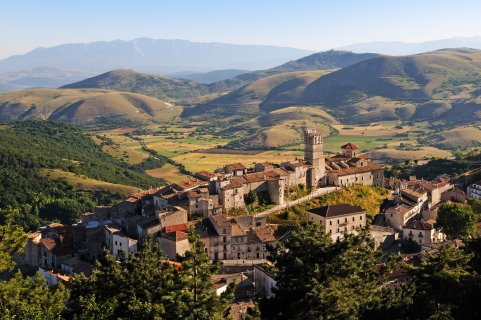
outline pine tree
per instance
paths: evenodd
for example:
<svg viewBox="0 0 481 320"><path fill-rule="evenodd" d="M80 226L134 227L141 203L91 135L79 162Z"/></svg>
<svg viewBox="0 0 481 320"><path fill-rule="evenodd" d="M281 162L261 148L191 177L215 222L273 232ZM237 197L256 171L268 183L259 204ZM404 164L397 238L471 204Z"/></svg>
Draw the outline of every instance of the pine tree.
<svg viewBox="0 0 481 320"><path fill-rule="evenodd" d="M267 308L261 309L264 317L276 319L359 319L365 307L375 299L378 299L377 292L379 284L376 266L379 260L379 254L373 249L373 245L367 230L363 230L357 235L346 235L344 240L333 243L330 237L324 233L320 226L310 224L304 227L299 226L282 246L274 249L271 255L271 259L277 272L277 288L271 302L263 305Z"/></svg>
<svg viewBox="0 0 481 320"><path fill-rule="evenodd" d="M217 295L212 284L212 275L218 271L218 266L210 263L208 258L204 251L204 245L201 239L195 233L189 234L189 240L191 244L191 250L187 251L180 261L182 265L182 272L178 274L177 282L178 290L176 293L176 304L172 312L167 313L173 317L171 319L207 320L223 319L229 304L233 298L233 291L231 288L220 296Z"/></svg>

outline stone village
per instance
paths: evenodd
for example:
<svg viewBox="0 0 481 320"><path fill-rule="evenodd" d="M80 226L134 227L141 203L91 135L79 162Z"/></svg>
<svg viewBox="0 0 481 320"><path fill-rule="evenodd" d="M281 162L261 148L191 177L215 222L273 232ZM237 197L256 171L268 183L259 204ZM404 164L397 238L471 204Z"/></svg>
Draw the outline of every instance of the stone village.
<svg viewBox="0 0 481 320"><path fill-rule="evenodd" d="M351 143L344 144L337 155L325 157L323 151L323 138L315 129L305 129L304 134L304 159L281 163L258 163L252 168L247 168L240 163L233 163L211 172L203 171L186 180L158 188L139 192L110 207L96 207L94 211L85 213L76 225L52 224L41 228L36 232L28 234L28 242L23 253L15 257L22 270L39 271L47 280L49 287L67 281L78 273L90 274L95 260L101 256L105 248L118 259L125 259L135 252L150 237L158 244L167 259L175 261L177 255L183 255L190 247L188 237L188 232L195 232L201 237L208 258L223 262L223 274L213 279L214 286L219 294L235 278L239 286L246 286L244 298L270 295L276 278L262 266L266 261L269 246L281 241L289 233L279 234L263 213L247 215L245 199L253 192L267 197L274 208L289 204L287 194L290 187L303 186L311 190L335 191L339 188L360 185L383 187L391 191L391 197L381 214L376 216L369 228L377 248L386 251L397 239L412 239L425 248L445 240L445 236L434 228L439 205L445 201L464 202L467 198L465 193L453 185L448 176L441 176L430 182L411 177L407 180L384 178L382 166L371 161L368 155L359 153L359 148ZM326 233L335 241L360 228L366 227L368 213L359 207L346 204L338 204L309 210L306 220L322 225ZM475 184L467 191L476 194L479 186Z"/></svg>

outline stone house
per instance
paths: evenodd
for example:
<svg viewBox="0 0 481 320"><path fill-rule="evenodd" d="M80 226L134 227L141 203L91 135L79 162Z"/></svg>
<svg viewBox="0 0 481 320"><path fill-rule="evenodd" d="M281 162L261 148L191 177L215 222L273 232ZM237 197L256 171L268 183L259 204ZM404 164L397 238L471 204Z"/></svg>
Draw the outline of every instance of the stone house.
<svg viewBox="0 0 481 320"><path fill-rule="evenodd" d="M190 250L190 246L187 233L180 231L172 231L168 232L164 232L160 234L159 241L159 246L161 250L165 253L169 260L175 260L177 255L184 255L186 251Z"/></svg>
<svg viewBox="0 0 481 320"><path fill-rule="evenodd" d="M262 298L267 298L273 295L273 289L276 288L276 282L275 277L276 277L275 273L265 266L261 265L254 265L254 284L257 297Z"/></svg>
<svg viewBox="0 0 481 320"><path fill-rule="evenodd" d="M481 181L478 181L471 184L467 187L467 196L468 198L472 198L477 200L481 200Z"/></svg>
<svg viewBox="0 0 481 320"><path fill-rule="evenodd" d="M323 226L325 233L331 236L333 241L339 240L343 238L346 233L356 233L357 229L362 228L366 226L366 213L362 208L346 204L336 204L338 205L325 206L309 210L307 220L320 225Z"/></svg>
<svg viewBox="0 0 481 320"><path fill-rule="evenodd" d="M122 233L120 228L112 226L105 225L104 227L107 247L109 248L110 253L118 259L128 259L131 254L137 252L137 245L138 241L127 236Z"/></svg>
<svg viewBox="0 0 481 320"><path fill-rule="evenodd" d="M427 221L421 221L415 220L407 223L403 228L403 239L407 240L409 239L414 241L418 243L423 246L431 246L432 244L444 241L445 237L442 233L436 230L433 225L434 221L433 220Z"/></svg>

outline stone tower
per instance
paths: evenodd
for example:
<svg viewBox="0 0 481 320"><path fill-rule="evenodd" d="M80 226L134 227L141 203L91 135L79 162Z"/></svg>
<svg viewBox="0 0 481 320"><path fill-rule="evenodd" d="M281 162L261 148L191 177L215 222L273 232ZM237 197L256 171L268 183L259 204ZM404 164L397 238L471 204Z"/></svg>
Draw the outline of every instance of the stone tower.
<svg viewBox="0 0 481 320"><path fill-rule="evenodd" d="M320 181L325 174L325 159L323 153L323 140L321 134L314 129L304 129L304 142L305 146L304 153L304 160L311 165L312 165L312 169L309 176L310 182L308 183L311 187L315 187L319 185Z"/></svg>

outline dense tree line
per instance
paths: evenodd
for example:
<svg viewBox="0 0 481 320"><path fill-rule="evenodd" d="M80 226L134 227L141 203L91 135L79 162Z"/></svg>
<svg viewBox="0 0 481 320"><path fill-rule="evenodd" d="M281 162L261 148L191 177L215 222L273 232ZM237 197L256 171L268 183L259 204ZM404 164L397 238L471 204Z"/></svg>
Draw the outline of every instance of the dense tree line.
<svg viewBox="0 0 481 320"><path fill-rule="evenodd" d="M211 277L217 270L217 265L210 263L204 251L203 243L194 233L189 238L193 248L179 259L179 263L173 264L165 261L158 247L149 242L136 253L129 256L129 260L115 261L114 257L106 252L104 258L96 263L92 276L86 277L81 274L71 281L67 287L60 285L53 290L46 288L43 278L39 273L33 281L24 277L18 272L8 280L0 282L0 319L7 319L139 319L185 319L198 320L223 319L227 318L229 305L233 298L233 290L232 286L224 293L219 296L212 287ZM0 271L12 270L13 264L10 258L11 254L19 252L26 242L22 230L9 224L5 226L0 226Z"/></svg>
<svg viewBox="0 0 481 320"><path fill-rule="evenodd" d="M74 192L66 180L53 180L41 174L40 170L45 168L62 170L109 182L136 186L142 188L161 185L166 182L161 179L153 178L145 174L143 166L133 167L103 152L99 146L95 144L89 136L79 129L65 124L42 121L24 121L10 124L7 128L0 129L0 187L2 191L0 195L0 224L5 210L15 210L14 221L26 230L33 229L46 222L56 220L69 224L75 222L80 214L93 209L94 205L98 203L107 204L111 198L118 199L119 195L106 192Z"/></svg>
<svg viewBox="0 0 481 320"><path fill-rule="evenodd" d="M273 271L277 274L277 288L273 297L260 302L262 317L266 319L452 319L478 319L481 314L476 302L481 301L481 242L480 238L466 239L465 249L458 249L448 243L441 246L419 263L409 263L395 256L382 260L378 251L374 250L372 241L366 229L357 235L348 235L344 241L334 242L316 224L303 227L297 228L282 245L272 250ZM388 283L389 276L393 270L406 272L402 282Z"/></svg>

